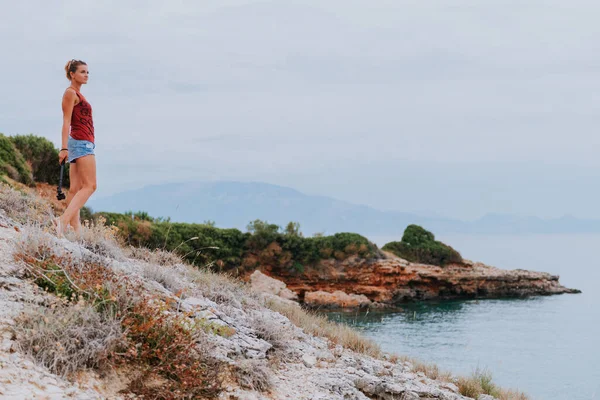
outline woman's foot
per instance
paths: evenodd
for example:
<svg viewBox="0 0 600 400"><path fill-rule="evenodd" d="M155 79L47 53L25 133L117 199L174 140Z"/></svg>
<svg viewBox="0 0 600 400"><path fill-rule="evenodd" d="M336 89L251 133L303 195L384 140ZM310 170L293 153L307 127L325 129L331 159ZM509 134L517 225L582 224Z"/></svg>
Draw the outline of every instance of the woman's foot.
<svg viewBox="0 0 600 400"><path fill-rule="evenodd" d="M82 241L83 239L82 233L81 229L77 230L72 228L73 234L76 241Z"/></svg>
<svg viewBox="0 0 600 400"><path fill-rule="evenodd" d="M52 222L55 229L56 236L60 238L63 237L64 230L62 221L61 220L58 216L57 218L54 218Z"/></svg>

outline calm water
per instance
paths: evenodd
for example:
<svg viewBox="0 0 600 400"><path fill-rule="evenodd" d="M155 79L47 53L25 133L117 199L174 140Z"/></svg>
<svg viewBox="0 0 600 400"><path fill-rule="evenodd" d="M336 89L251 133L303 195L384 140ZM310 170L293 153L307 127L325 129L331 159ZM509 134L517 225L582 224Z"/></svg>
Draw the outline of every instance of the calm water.
<svg viewBox="0 0 600 400"><path fill-rule="evenodd" d="M453 236L438 237L460 251L465 258L482 261L506 269L522 268L559 274L562 285L582 290L584 294L543 297L520 300L496 300L462 301L410 305L395 313L330 314L331 318L349 323L356 326L381 345L384 350L410 356L435 363L443 369L462 374L469 374L477 367L486 368L492 373L495 382L506 388L517 388L528 393L533 400L551 399L570 400L600 400L600 289L600 235ZM392 238L370 238L381 246Z"/></svg>

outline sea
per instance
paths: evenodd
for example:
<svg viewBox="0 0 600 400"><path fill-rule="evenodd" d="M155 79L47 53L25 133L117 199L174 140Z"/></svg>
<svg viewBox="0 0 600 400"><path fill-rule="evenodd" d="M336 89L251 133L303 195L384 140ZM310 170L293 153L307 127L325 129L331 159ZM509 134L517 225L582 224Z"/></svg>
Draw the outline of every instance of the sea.
<svg viewBox="0 0 600 400"><path fill-rule="evenodd" d="M561 285L582 290L582 294L569 294L521 299L424 302L405 305L397 312L353 312L328 314L330 319L352 325L379 344L383 350L437 364L440 369L462 375L469 375L477 369L489 371L495 383L504 388L518 389L528 394L531 400L600 400L600 234L532 234L528 235L440 235L435 237L460 251L463 257L505 269L525 269L559 274ZM369 237L380 246L398 238L384 237Z"/></svg>

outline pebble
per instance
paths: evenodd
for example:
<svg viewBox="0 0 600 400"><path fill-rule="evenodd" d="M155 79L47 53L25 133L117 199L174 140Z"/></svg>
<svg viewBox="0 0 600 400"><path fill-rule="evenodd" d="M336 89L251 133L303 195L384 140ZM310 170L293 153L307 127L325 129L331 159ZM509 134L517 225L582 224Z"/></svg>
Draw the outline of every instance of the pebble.
<svg viewBox="0 0 600 400"><path fill-rule="evenodd" d="M302 358L302 360L305 366L309 368L311 368L315 366L317 362L317 360L315 356L309 355L303 355Z"/></svg>

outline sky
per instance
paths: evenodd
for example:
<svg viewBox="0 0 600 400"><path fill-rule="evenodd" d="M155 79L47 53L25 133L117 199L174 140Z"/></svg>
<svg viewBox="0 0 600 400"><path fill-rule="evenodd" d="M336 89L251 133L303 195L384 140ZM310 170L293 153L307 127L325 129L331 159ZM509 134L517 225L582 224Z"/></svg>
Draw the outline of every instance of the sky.
<svg viewBox="0 0 600 400"><path fill-rule="evenodd" d="M600 46L599 3L591 1L523 0L414 1L410 0L163 1L46 1L0 2L0 132L8 135L35 133L60 145L62 95L68 84L63 67L71 57L87 61L91 80L82 90L94 109L99 196L156 183L202 180L230 180L267 182L378 208L470 219L492 212L553 217L568 215L600 219L600 168L598 127L600 120Z"/></svg>

